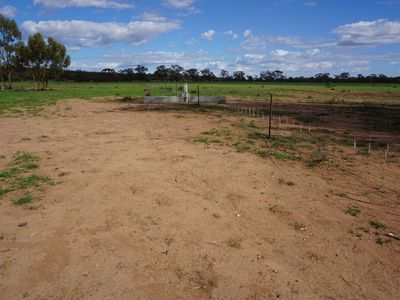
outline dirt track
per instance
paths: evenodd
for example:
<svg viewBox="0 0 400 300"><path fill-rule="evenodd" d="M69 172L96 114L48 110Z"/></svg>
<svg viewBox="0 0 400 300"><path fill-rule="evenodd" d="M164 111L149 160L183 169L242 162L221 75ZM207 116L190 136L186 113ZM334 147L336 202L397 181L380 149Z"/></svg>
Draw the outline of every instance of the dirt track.
<svg viewBox="0 0 400 300"><path fill-rule="evenodd" d="M17 151L36 152L41 158L42 171L59 181L56 186L47 188L42 201L43 209L32 211L10 205L10 195L0 200L0 231L6 235L0 244L0 299L11 299L197 299L400 299L400 244L396 241L381 246L374 242L374 230L360 238L350 234L349 230L378 217L395 231L400 229L398 217L366 207L364 216L356 219L342 212L350 203L331 192L343 192L343 188L353 188L332 174L324 174L307 169L297 162L282 162L262 158L250 153L239 153L228 147L193 143L193 138L202 131L221 125L221 118L213 114L119 111L120 103L77 101L62 102L48 109L44 116L0 119L0 153L6 157L0 163L2 169ZM296 184L292 186L279 184L279 177ZM67 172L67 176L56 178L59 171ZM398 204L390 212L400 212ZM228 123L238 117L227 116ZM22 222L28 222L26 227L17 227ZM397 178L390 178L394 187Z"/></svg>

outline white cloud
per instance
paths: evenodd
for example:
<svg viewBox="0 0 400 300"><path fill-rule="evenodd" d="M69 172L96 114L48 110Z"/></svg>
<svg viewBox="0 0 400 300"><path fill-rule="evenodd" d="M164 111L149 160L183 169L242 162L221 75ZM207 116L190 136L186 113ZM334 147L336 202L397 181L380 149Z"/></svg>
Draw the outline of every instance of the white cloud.
<svg viewBox="0 0 400 300"><path fill-rule="evenodd" d="M306 69L311 70L317 72L328 70L334 67L336 65L332 62L324 61L320 62L315 62L305 63L304 66Z"/></svg>
<svg viewBox="0 0 400 300"><path fill-rule="evenodd" d="M164 5L178 9L185 9L192 8L192 7L195 2L195 0L165 0L164 3Z"/></svg>
<svg viewBox="0 0 400 300"><path fill-rule="evenodd" d="M75 20L65 21L55 20L53 21L39 21L41 22L25 21L21 27L23 32L27 35L31 35L37 32L41 32L45 36L51 36L70 47L88 47L108 45L123 42L138 45L145 43L163 33L177 29L181 26L178 21L152 21L140 20L127 23L120 23L112 22L98 23L89 21Z"/></svg>
<svg viewBox="0 0 400 300"><path fill-rule="evenodd" d="M154 13L150 12L145 12L141 14L138 18L139 19L146 21L163 22L165 22L167 19L164 17Z"/></svg>
<svg viewBox="0 0 400 300"><path fill-rule="evenodd" d="M93 7L104 8L121 9L125 9L134 8L134 4L125 3L120 1L102 0L34 0L33 2L35 5L40 4L47 9L65 8L72 7Z"/></svg>
<svg viewBox="0 0 400 300"><path fill-rule="evenodd" d="M250 52L264 52L268 44L267 39L264 38L253 34L251 30L246 30L243 34L243 35L245 39L241 44L238 50L240 50Z"/></svg>
<svg viewBox="0 0 400 300"><path fill-rule="evenodd" d="M381 19L373 21L363 21L355 23L340 26L332 31L339 35L338 40L338 46L375 46L389 44L400 44L400 21L389 21L385 19Z"/></svg>
<svg viewBox="0 0 400 300"><path fill-rule="evenodd" d="M304 45L304 44L298 37L292 36L273 36L267 38L268 42L272 44L286 45L296 47L300 47Z"/></svg>
<svg viewBox="0 0 400 300"><path fill-rule="evenodd" d="M216 33L216 31L211 29L212 30L209 30L205 32L204 32L201 34L202 38L206 39L210 41L215 37Z"/></svg>
<svg viewBox="0 0 400 300"><path fill-rule="evenodd" d="M11 18L15 17L17 10L15 7L8 5L5 6L1 8L0 9L0 14L1 14L6 17Z"/></svg>
<svg viewBox="0 0 400 300"><path fill-rule="evenodd" d="M248 29L247 31L246 29L243 35L245 38L250 38L252 35L252 31Z"/></svg>
<svg viewBox="0 0 400 300"><path fill-rule="evenodd" d="M150 51L138 52L131 53L123 52L112 53L83 60L73 60L71 68L74 69L99 70L109 67L116 69L120 69L133 67L138 64L142 64L147 66L153 71L157 65L167 65L178 64L186 69L193 68L201 69L208 68L215 72L228 66L224 58L214 58L207 52L200 50L199 51L187 52Z"/></svg>
<svg viewBox="0 0 400 300"><path fill-rule="evenodd" d="M239 39L239 36L231 30L224 32L224 35L226 35L230 37L231 39L235 40Z"/></svg>
<svg viewBox="0 0 400 300"><path fill-rule="evenodd" d="M264 70L264 71L269 70L271 71L276 70L280 70L290 74L300 73L301 75L312 74L313 72L328 71L335 67L336 63L333 61L326 60L321 53L311 53L308 51L303 52L295 51L290 51L281 49L277 49L264 54L260 54L248 53L237 59L235 63L236 63L237 68L244 70L250 73L257 73Z"/></svg>
<svg viewBox="0 0 400 300"><path fill-rule="evenodd" d="M186 41L185 45L190 46L195 44L196 42L197 44L197 40L193 38L190 38L190 39Z"/></svg>
<svg viewBox="0 0 400 300"><path fill-rule="evenodd" d="M316 7L317 6L317 2L313 1L307 1L303 4L306 6L311 7Z"/></svg>

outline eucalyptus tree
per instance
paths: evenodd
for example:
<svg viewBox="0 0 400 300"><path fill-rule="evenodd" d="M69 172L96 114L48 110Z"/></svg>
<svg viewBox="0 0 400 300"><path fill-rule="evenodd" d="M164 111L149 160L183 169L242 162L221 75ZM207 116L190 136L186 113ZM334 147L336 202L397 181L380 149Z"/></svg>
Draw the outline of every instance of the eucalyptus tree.
<svg viewBox="0 0 400 300"><path fill-rule="evenodd" d="M7 18L0 14L0 75L3 85L5 89L12 89L12 75L15 69L17 62L16 54L16 50L19 46L21 42L21 33L15 21Z"/></svg>
<svg viewBox="0 0 400 300"><path fill-rule="evenodd" d="M138 79L142 81L143 80L145 80L147 76L148 68L146 66L142 65L137 65L134 70L136 75Z"/></svg>
<svg viewBox="0 0 400 300"><path fill-rule="evenodd" d="M23 67L27 68L31 73L34 80L37 84L38 90L47 90L49 80L56 78L70 65L71 61L70 57L67 53L66 47L51 37L49 37L46 41L40 33L37 33L29 37L27 45L21 45L18 50L19 60Z"/></svg>

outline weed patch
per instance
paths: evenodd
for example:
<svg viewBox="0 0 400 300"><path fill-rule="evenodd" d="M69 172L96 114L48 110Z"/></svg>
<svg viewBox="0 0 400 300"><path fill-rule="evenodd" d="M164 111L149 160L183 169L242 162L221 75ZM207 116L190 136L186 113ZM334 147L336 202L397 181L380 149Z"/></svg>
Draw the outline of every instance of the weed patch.
<svg viewBox="0 0 400 300"><path fill-rule="evenodd" d="M6 188L4 189L0 189L0 197L1 197L7 194L13 190Z"/></svg>
<svg viewBox="0 0 400 300"><path fill-rule="evenodd" d="M345 209L345 213L350 215L354 217L357 217L361 211L361 209L359 207L355 206L350 206Z"/></svg>
<svg viewBox="0 0 400 300"><path fill-rule="evenodd" d="M293 155L289 153L278 151L273 151L271 154L275 159L284 161L289 160L290 160L294 159Z"/></svg>
<svg viewBox="0 0 400 300"><path fill-rule="evenodd" d="M11 163L12 167L6 170L0 171L0 180L4 182L5 186L0 189L0 197L8 194L19 195L24 194L21 198L11 201L16 206L24 206L30 209L34 209L34 207L29 207L26 205L30 203L35 199L41 198L35 195L38 192L43 192L43 185L54 185L54 183L49 176L35 174L35 171L40 168L39 163L39 157L34 154L27 152L17 152L13 157L13 159Z"/></svg>
<svg viewBox="0 0 400 300"><path fill-rule="evenodd" d="M47 176L42 176L34 174L26 177L18 178L15 180L15 184L18 188L23 189L34 187L38 188L42 184L46 183L47 184L53 184L52 180Z"/></svg>
<svg viewBox="0 0 400 300"><path fill-rule="evenodd" d="M387 228L385 227L387 226L382 223L378 221L370 221L369 224L376 229L382 229Z"/></svg>
<svg viewBox="0 0 400 300"><path fill-rule="evenodd" d="M24 196L17 200L13 201L13 204L16 206L21 206L26 205L32 202L34 198L33 197L31 194L28 194Z"/></svg>

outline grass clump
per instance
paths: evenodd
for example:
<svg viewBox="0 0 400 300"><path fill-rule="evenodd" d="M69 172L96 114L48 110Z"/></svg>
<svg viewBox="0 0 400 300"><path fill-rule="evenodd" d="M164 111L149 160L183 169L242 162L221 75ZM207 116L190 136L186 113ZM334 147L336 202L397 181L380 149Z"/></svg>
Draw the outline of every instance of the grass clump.
<svg viewBox="0 0 400 300"><path fill-rule="evenodd" d="M243 142L241 141L237 141L234 145L236 149L237 152L242 153L249 151L252 148L249 145L241 143Z"/></svg>
<svg viewBox="0 0 400 300"><path fill-rule="evenodd" d="M1 197L7 194L13 190L6 188L4 189L0 189L0 197Z"/></svg>
<svg viewBox="0 0 400 300"><path fill-rule="evenodd" d="M17 164L27 163L31 163L39 161L39 157L31 153L25 152L17 152L17 153L14 157L14 164L19 165Z"/></svg>
<svg viewBox="0 0 400 300"><path fill-rule="evenodd" d="M354 141L347 139L342 139L337 142L340 144L346 146L352 146L354 145Z"/></svg>
<svg viewBox="0 0 400 300"><path fill-rule="evenodd" d="M369 224L376 229L382 229L386 228L386 225L378 221L373 220L375 221L370 221Z"/></svg>
<svg viewBox="0 0 400 300"><path fill-rule="evenodd" d="M275 159L284 161L289 160L290 160L294 159L292 154L284 152L278 151L273 151L271 154Z"/></svg>
<svg viewBox="0 0 400 300"><path fill-rule="evenodd" d="M361 209L359 207L355 206L350 206L345 209L345 213L350 215L354 217L357 217L361 211Z"/></svg>
<svg viewBox="0 0 400 300"><path fill-rule="evenodd" d="M21 206L29 204L33 201L34 198L33 197L31 194L28 194L24 196L17 200L14 200L13 203L15 206Z"/></svg>
<svg viewBox="0 0 400 300"><path fill-rule="evenodd" d="M228 130L219 130L213 129L213 130L202 132L203 136L204 135L220 136L218 137L222 136L230 136L232 133Z"/></svg>
<svg viewBox="0 0 400 300"><path fill-rule="evenodd" d="M38 169L39 167L39 165L38 164L29 162L22 166L24 168L22 169L31 170Z"/></svg>
<svg viewBox="0 0 400 300"><path fill-rule="evenodd" d="M13 157L10 168L5 170L0 171L0 179L5 185L0 188L0 197L10 193L12 193L14 198L21 197L18 199L11 202L16 206L24 206L28 209L32 209L35 207L30 207L27 205L35 199L41 198L35 194L43 192L43 185L54 185L52 179L48 176L36 174L36 170L40 168L38 161L40 160L37 155L27 152L17 152Z"/></svg>
<svg viewBox="0 0 400 300"><path fill-rule="evenodd" d="M42 184L44 183L52 185L53 183L49 176L42 176L34 174L29 176L15 179L15 184L18 188L23 189L34 187L38 188Z"/></svg>
<svg viewBox="0 0 400 300"><path fill-rule="evenodd" d="M217 139L213 138L215 139L211 139L204 137L196 139L195 138L194 142L199 143L211 144L214 143L222 144L223 142L221 140Z"/></svg>
<svg viewBox="0 0 400 300"><path fill-rule="evenodd" d="M1 172L0 173L0 178L10 178L15 176L21 173L21 170L18 168L15 167Z"/></svg>
<svg viewBox="0 0 400 300"><path fill-rule="evenodd" d="M315 150L310 154L310 159L307 163L307 166L311 168L312 168L316 167L325 162L328 161L328 157L326 152L321 148L319 148Z"/></svg>
<svg viewBox="0 0 400 300"><path fill-rule="evenodd" d="M265 140L266 138L266 134L259 131L254 131L248 134L248 139L255 140Z"/></svg>

